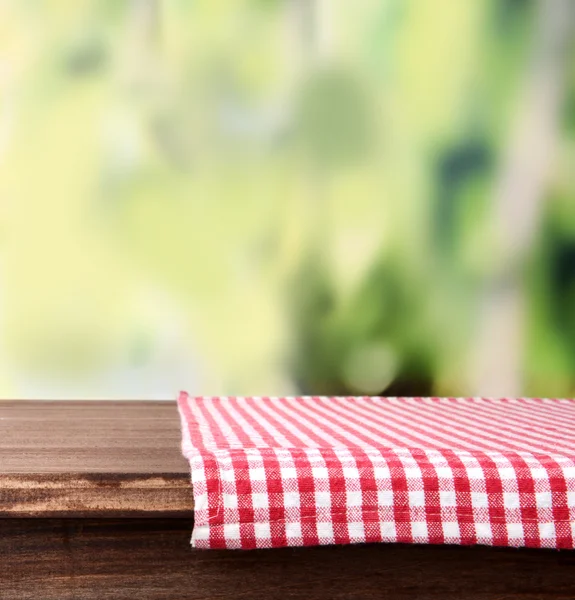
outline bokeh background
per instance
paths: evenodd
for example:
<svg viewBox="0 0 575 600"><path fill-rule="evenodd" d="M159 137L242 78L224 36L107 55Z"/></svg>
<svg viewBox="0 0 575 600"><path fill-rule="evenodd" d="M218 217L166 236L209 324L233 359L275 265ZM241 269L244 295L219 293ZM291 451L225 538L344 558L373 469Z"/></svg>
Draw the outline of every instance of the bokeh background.
<svg viewBox="0 0 575 600"><path fill-rule="evenodd" d="M0 0L0 396L20 398L172 398L181 387L198 394L575 395L575 4L570 0L181 0Z"/></svg>

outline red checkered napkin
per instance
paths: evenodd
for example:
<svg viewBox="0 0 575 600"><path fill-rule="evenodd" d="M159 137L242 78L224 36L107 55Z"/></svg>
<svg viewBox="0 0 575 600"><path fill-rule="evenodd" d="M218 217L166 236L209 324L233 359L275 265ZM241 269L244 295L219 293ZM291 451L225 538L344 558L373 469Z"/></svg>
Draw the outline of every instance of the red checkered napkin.
<svg viewBox="0 0 575 600"><path fill-rule="evenodd" d="M575 548L575 400L451 398L351 398L303 397L283 398L191 397L182 392L178 400L183 432L183 453L190 460L195 503L195 524L191 543L198 548L252 548L383 542Z"/></svg>

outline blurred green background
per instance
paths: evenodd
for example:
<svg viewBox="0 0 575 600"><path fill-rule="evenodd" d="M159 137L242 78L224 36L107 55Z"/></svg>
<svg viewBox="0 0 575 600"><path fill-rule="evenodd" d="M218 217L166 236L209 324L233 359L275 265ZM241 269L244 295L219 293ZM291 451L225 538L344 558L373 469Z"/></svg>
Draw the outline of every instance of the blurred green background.
<svg viewBox="0 0 575 600"><path fill-rule="evenodd" d="M79 397L171 398L181 387L198 394L575 395L575 3L569 0L109 0L0 0L0 395L4 397L74 398Z"/></svg>

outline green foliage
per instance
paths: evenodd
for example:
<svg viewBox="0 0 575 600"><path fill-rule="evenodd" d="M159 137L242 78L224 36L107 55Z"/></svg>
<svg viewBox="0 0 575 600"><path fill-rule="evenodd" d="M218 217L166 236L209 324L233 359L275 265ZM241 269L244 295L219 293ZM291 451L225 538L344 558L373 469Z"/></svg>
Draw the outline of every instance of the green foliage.
<svg viewBox="0 0 575 600"><path fill-rule="evenodd" d="M339 168L364 160L374 145L374 125L367 95L353 74L340 68L331 68L313 72L308 81L303 84L299 105L296 111L296 121L299 135L304 152L314 164L330 169Z"/></svg>
<svg viewBox="0 0 575 600"><path fill-rule="evenodd" d="M169 335L201 355L201 367L207 374L203 390L212 393L466 393L465 364L473 353L484 283L500 258L490 241L496 209L493 191L518 108L529 57L535 41L535 4L529 0L491 0L469 3L441 0L298 3L281 0L126 2L93 0L79 4L18 2L6 14L5 42L15 72L7 78L6 113L10 122L0 192L9 201L1 219L5 323L1 341L7 357L25 373L46 369L64 377L100 371L116 362L148 368ZM571 60L556 164L531 256L524 267L527 301L525 363L527 393L566 395L575 391L575 245L575 191L573 157L575 122L575 60ZM0 381L8 390L8 365Z"/></svg>

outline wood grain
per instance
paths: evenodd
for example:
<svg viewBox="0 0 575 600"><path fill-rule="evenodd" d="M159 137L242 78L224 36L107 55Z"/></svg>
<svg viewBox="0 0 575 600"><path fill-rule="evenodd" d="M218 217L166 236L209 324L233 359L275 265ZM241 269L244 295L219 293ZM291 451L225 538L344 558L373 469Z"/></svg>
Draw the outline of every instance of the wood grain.
<svg viewBox="0 0 575 600"><path fill-rule="evenodd" d="M266 599L342 600L346 599L431 600L575 600L575 551L497 549L484 547L377 545L247 551L197 551L190 548L193 508L188 466L180 454L179 421L175 403L113 402L0 402L0 518L0 600L83 600L130 599L149 600Z"/></svg>
<svg viewBox="0 0 575 600"><path fill-rule="evenodd" d="M134 516L189 516L194 508L188 465L181 455L179 419L175 402L119 402L113 401L60 402L2 401L0 405L0 517L100 516L105 517Z"/></svg>
<svg viewBox="0 0 575 600"><path fill-rule="evenodd" d="M107 519L0 519L0 597L4 600L128 599L151 600L169 599L188 600L226 599L281 600L287 599L324 600L364 599L413 600L572 600L575 596L575 551L497 549L484 547L375 545L243 551L196 551L189 546L192 523L189 519Z"/></svg>

